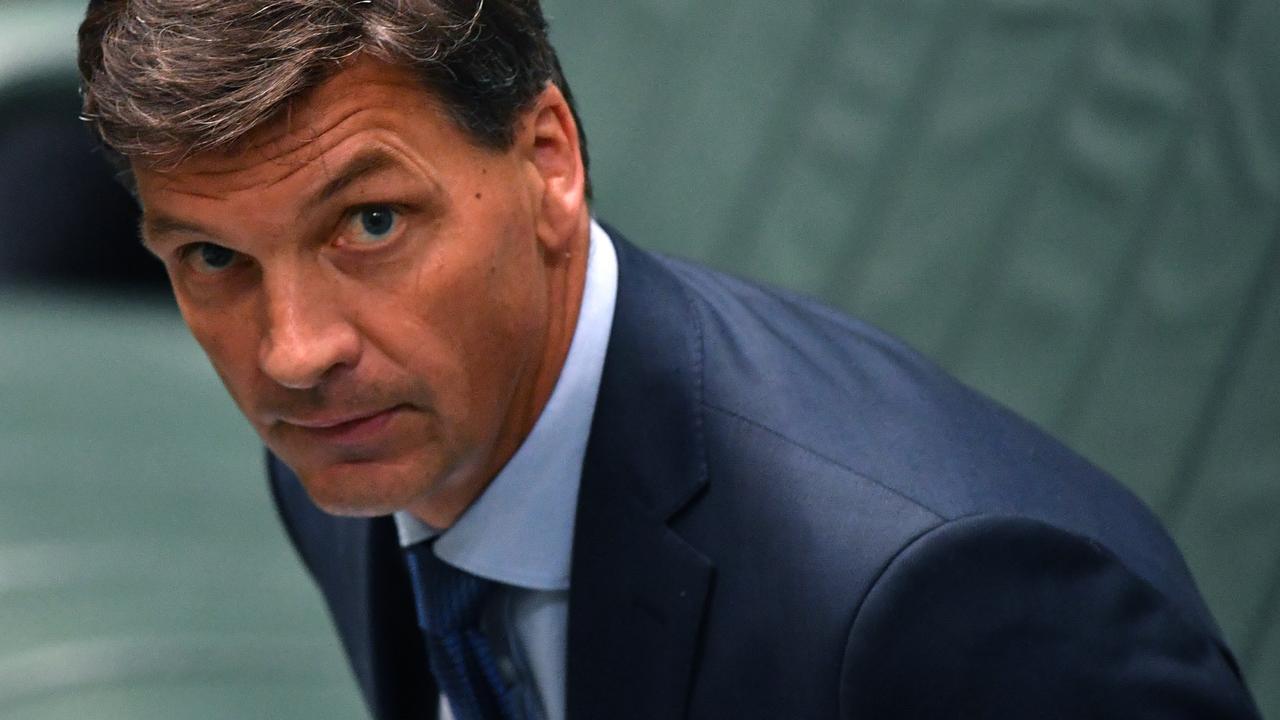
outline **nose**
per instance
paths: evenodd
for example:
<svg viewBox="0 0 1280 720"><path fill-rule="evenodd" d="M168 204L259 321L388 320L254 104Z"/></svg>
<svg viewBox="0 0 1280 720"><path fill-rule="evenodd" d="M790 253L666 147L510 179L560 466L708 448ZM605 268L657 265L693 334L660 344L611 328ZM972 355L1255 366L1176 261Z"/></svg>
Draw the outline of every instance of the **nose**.
<svg viewBox="0 0 1280 720"><path fill-rule="evenodd" d="M294 389L306 389L318 386L333 369L343 366L354 366L359 357L361 336L346 318L334 293L321 282L309 282L304 278L293 275L275 278L273 282L265 283L265 317L267 325L259 350L259 366L265 374L280 385Z"/></svg>

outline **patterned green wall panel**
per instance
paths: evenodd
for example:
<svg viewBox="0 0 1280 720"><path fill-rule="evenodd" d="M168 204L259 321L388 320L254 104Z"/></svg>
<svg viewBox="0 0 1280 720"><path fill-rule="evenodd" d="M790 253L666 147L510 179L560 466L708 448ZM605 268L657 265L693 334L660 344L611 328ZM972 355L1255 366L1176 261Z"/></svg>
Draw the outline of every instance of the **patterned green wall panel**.
<svg viewBox="0 0 1280 720"><path fill-rule="evenodd" d="M1280 233L1276 233L1269 258L1270 268L1260 277L1245 307L1240 336L1219 376L1222 388L1209 409L1203 440L1190 447L1195 452L1186 458L1185 483L1176 505L1167 508L1168 518L1204 588L1217 590L1213 597L1218 618L1249 668L1261 660L1265 643L1278 630L1277 613L1280 609L1280 523L1276 522L1280 499L1280 384L1276 380L1280 357ZM1258 682L1274 683L1280 674L1254 673Z"/></svg>
<svg viewBox="0 0 1280 720"><path fill-rule="evenodd" d="M1190 79L1205 48L1208 30L1179 32L1158 43L1145 44L1125 32L1122 20L1112 12L1097 12L1080 31L1067 67L1056 81L1062 85L1043 121L1043 135L1033 167L1007 187L987 187L998 195L1012 194L1007 220L1002 225L1004 247L977 283L969 317L954 319L960 331L939 352L945 362L981 386L1000 389L998 395L1035 416L1048 419L1064 401L1073 374L1087 356L1093 331L1113 310L1106 302L1133 247L1148 231L1149 206L1164 189L1180 140L1180 129L1194 93Z"/></svg>
<svg viewBox="0 0 1280 720"><path fill-rule="evenodd" d="M1249 668L1257 702L1265 718L1273 718L1280 715L1280 683L1274 679L1280 676L1280 623L1273 623L1267 633L1264 644L1255 661Z"/></svg>
<svg viewBox="0 0 1280 720"><path fill-rule="evenodd" d="M1220 86L1214 84L1203 93L1180 149L1181 158L1170 174L1173 179L1154 205L1148 226L1133 245L1105 302L1109 314L1095 326L1087 359L1072 378L1070 398L1054 422L1125 478L1171 479L1178 474L1183 453L1168 451L1192 441L1201 410L1223 389L1214 386L1215 370L1239 350L1233 347L1236 319L1265 259L1277 225L1277 195L1251 181L1234 166L1233 156L1243 144L1236 130L1239 117L1230 105L1220 101ZM1148 497L1162 510L1170 501L1168 489L1157 485L1146 488Z"/></svg>

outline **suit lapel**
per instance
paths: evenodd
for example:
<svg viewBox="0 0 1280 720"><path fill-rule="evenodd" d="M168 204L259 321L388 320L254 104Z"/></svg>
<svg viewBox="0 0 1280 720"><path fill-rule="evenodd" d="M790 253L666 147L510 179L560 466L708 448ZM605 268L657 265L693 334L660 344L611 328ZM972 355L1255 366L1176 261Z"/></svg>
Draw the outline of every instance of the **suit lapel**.
<svg viewBox="0 0 1280 720"><path fill-rule="evenodd" d="M677 718L683 716L696 659L702 615L714 572L709 561L668 526L668 520L691 502L706 483L706 465L701 433L701 335L683 287L671 273L610 230L619 258L619 287L613 327L585 461L575 525L568 637L568 715L571 720L595 718Z"/></svg>

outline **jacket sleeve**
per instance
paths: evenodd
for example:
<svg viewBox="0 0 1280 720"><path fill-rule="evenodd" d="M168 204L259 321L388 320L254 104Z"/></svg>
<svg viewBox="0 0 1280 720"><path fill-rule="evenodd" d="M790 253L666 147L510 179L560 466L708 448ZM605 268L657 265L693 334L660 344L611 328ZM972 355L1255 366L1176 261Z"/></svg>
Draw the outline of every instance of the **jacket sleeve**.
<svg viewBox="0 0 1280 720"><path fill-rule="evenodd" d="M1127 568L1113 553L1091 540L1030 519L979 516L946 523L915 540L890 563L861 604L851 628L842 671L841 704L843 718L868 718L1185 718L1253 719L1260 717L1232 659L1216 632Z"/></svg>

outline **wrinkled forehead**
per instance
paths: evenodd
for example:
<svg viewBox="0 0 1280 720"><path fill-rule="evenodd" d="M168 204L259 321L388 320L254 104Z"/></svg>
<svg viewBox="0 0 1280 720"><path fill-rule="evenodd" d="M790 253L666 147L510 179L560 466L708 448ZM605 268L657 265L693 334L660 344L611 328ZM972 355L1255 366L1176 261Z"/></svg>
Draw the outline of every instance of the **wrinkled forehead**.
<svg viewBox="0 0 1280 720"><path fill-rule="evenodd" d="M183 157L136 161L130 163L141 195L158 186L194 180L223 191L274 184L312 166L322 173L334 151L359 135L393 135L410 123L419 123L436 114L433 99L408 70L366 58L338 72L313 89L288 102L272 119L243 134L233 145Z"/></svg>

